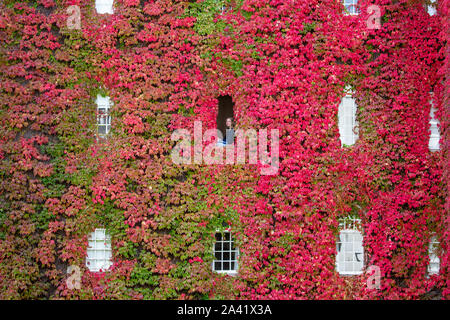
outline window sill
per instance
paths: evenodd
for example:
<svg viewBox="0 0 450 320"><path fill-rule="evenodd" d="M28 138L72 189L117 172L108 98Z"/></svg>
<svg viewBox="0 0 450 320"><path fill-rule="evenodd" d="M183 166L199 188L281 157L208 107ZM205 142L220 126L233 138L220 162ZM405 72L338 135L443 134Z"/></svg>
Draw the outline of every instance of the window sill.
<svg viewBox="0 0 450 320"><path fill-rule="evenodd" d="M344 12L344 15L347 16L357 16L360 14L358 13L352 13Z"/></svg>
<svg viewBox="0 0 450 320"><path fill-rule="evenodd" d="M239 274L238 273L237 271L213 271L216 273L224 275L228 275L234 277L235 277Z"/></svg>
<svg viewBox="0 0 450 320"><path fill-rule="evenodd" d="M341 277L342 276L346 277L355 276L362 275L363 273L362 271L358 272L350 272L340 273L337 271Z"/></svg>

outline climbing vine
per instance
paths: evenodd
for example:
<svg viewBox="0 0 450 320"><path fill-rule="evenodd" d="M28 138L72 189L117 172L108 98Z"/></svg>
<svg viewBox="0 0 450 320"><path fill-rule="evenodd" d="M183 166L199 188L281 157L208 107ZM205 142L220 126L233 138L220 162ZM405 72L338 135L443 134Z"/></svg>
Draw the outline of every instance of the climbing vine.
<svg viewBox="0 0 450 320"><path fill-rule="evenodd" d="M20 1L4 0L0 6L0 79L0 299L15 299L414 299L449 298L448 157L448 1L438 1L437 15L429 16L422 1L359 0L360 15L345 15L340 0L284 1L243 0L239 1L115 0L113 15L96 13L93 0L56 0ZM171 159L173 131L181 128L193 131L195 121L202 121L203 130L215 128L219 95L233 96L236 125L244 129L278 129L280 134L280 166L276 175L261 175L257 164L226 165L176 164ZM335 271L336 243L339 222L349 216L361 218L366 264L381 267L381 287L375 291L366 286L367 274L345 278ZM211 271L215 231L231 229L240 253L239 272L236 278ZM107 272L91 273L85 264L88 235L96 228L104 228L112 238L113 265ZM352 146L341 147L337 123L338 107L347 87L352 88L358 107L359 140ZM96 94L111 97L112 130L106 139L96 137ZM441 151L428 151L430 102L432 98L440 124ZM426 277L430 236L436 235L440 245L440 274ZM79 30L67 27L67 6L79 6L82 20ZM78 266L82 272L80 289L67 287L67 267ZM368 6L377 5L381 11L380 28L368 28Z"/></svg>

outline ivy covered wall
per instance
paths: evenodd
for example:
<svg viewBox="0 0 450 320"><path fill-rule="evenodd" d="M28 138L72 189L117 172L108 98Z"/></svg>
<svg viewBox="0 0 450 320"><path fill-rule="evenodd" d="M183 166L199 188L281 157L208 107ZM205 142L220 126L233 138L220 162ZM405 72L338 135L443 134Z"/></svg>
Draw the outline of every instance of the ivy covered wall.
<svg viewBox="0 0 450 320"><path fill-rule="evenodd" d="M448 1L438 1L438 15L429 16L422 1L390 0L359 1L360 15L344 15L340 0L279 1L245 0L224 3L234 8L221 14L222 1L138 0L115 0L114 14L98 15L92 0L68 0L4 1L0 5L0 79L0 299L261 299L424 299L449 297L449 183ZM202 121L203 129L215 128L219 95L232 95L237 127L280 130L280 166L276 175L261 175L258 165L176 165L171 158L173 131L181 128L193 131L194 121ZM382 273L380 290L369 289L366 284L367 274L345 278L335 271L336 245L339 219L350 216L361 218L364 233L365 265L377 265ZM214 232L230 225L240 252L238 276L232 277L212 272ZM107 272L92 273L85 265L88 236L96 228L105 228L112 238L113 265ZM359 139L354 146L341 147L337 122L338 107L347 85L352 88L358 107ZM97 139L95 98L99 93L112 97L112 131L107 139ZM432 96L440 123L441 151L428 151L430 102ZM434 233L440 244L440 274L427 277L428 244ZM82 274L80 290L67 288L68 266L79 266ZM381 28L367 28L369 5L381 7ZM69 29L67 8L72 5L80 7L81 29Z"/></svg>

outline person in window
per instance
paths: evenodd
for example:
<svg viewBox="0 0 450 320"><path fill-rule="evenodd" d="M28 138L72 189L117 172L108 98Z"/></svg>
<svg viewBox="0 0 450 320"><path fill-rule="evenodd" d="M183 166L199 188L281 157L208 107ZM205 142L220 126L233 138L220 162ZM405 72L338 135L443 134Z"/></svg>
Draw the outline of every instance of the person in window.
<svg viewBox="0 0 450 320"><path fill-rule="evenodd" d="M226 119L225 128L225 137L222 138L224 139L218 139L217 145L222 146L232 145L234 142L234 135L233 120L231 117ZM221 134L223 133L221 132L220 132Z"/></svg>
<svg viewBox="0 0 450 320"><path fill-rule="evenodd" d="M224 145L230 145L234 144L234 133L233 120L231 117L226 119L226 133L225 138L223 142Z"/></svg>

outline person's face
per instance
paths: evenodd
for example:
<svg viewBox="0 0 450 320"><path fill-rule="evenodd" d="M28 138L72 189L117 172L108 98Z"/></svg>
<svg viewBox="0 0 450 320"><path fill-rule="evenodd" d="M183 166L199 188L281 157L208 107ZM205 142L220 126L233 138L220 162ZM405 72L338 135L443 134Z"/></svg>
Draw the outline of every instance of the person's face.
<svg viewBox="0 0 450 320"><path fill-rule="evenodd" d="M231 128L232 124L232 120L231 119L227 119L226 122L226 126L230 128Z"/></svg>

